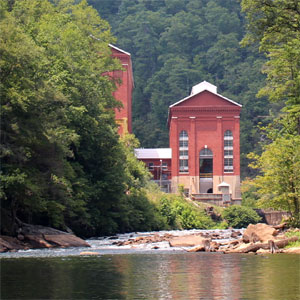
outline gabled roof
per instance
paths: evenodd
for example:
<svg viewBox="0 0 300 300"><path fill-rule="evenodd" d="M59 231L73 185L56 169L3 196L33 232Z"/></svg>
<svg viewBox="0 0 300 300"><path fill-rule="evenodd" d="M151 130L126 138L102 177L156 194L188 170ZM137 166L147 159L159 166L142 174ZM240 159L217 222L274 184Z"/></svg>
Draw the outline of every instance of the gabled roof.
<svg viewBox="0 0 300 300"><path fill-rule="evenodd" d="M134 150L135 152L135 156L139 159L171 159L172 157L172 149L170 148L139 148Z"/></svg>
<svg viewBox="0 0 300 300"><path fill-rule="evenodd" d="M187 100L204 91L208 91L229 102L240 107L242 107L242 105L221 95L217 93L217 87L209 82L204 81L192 87L191 94L187 97L186 97L175 103L169 106L169 108L171 108Z"/></svg>
<svg viewBox="0 0 300 300"><path fill-rule="evenodd" d="M110 47L118 51L127 55L131 56L131 54L130 53L123 50L111 44L109 44Z"/></svg>

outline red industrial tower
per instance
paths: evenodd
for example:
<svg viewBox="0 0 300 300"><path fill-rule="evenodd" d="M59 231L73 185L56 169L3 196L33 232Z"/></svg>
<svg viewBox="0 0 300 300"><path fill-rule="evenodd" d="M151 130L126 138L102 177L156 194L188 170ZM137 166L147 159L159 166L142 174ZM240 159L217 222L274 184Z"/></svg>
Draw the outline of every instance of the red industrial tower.
<svg viewBox="0 0 300 300"><path fill-rule="evenodd" d="M119 59L122 65L123 70L114 70L112 76L116 79L120 79L120 83L117 88L117 90L112 95L123 104L123 108L115 110L116 121L119 126L118 132L122 136L127 133L132 133L132 124L131 120L132 116L132 108L131 110L132 102L132 93L134 85L131 57L130 53L110 44L110 49L111 47L113 57Z"/></svg>

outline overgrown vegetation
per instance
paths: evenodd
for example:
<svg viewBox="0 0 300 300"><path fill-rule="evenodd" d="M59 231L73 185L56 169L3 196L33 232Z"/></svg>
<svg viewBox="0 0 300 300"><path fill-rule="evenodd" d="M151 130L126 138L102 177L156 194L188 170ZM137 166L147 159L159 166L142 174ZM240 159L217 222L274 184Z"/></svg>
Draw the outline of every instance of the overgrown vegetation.
<svg viewBox="0 0 300 300"><path fill-rule="evenodd" d="M300 247L300 231L296 230L294 231L288 231L285 235L287 236L285 237L291 238L289 237L297 236L298 238L298 240L294 242L290 242L285 248L298 247Z"/></svg>
<svg viewBox="0 0 300 300"><path fill-rule="evenodd" d="M250 224L254 224L258 223L261 219L261 217L251 208L243 206L235 205L228 207L224 209L223 213L223 217L227 222L229 227L238 228L245 228Z"/></svg>

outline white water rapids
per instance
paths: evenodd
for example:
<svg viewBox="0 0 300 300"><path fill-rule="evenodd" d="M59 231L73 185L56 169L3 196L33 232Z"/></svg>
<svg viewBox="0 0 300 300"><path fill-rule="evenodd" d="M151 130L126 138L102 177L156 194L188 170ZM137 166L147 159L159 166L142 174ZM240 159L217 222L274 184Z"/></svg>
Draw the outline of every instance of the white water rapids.
<svg viewBox="0 0 300 300"><path fill-rule="evenodd" d="M9 258L32 257L39 257L78 256L82 252L86 251L97 252L101 255L110 254L146 253L151 253L160 251L167 252L175 252L186 251L188 247L170 247L169 242L165 241L154 243L137 244L131 245L118 246L117 242L123 242L134 239L138 237L152 236L155 234L161 236L168 234L175 236L181 236L195 234L215 234L220 235L218 239L211 241L217 241L218 243L227 242L234 239L231 236L233 232L243 232L245 229L229 229L223 230L219 229L209 230L204 230L195 229L191 230L178 230L168 231L146 232L140 232L120 234L108 237L97 237L86 240L92 247L64 248L38 249L22 250L11 252L1 253L0 258Z"/></svg>

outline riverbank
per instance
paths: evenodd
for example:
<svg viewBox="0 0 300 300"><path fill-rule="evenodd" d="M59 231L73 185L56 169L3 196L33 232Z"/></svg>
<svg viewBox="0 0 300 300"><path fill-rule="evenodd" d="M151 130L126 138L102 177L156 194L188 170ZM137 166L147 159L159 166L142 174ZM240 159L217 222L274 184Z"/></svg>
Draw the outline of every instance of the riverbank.
<svg viewBox="0 0 300 300"><path fill-rule="evenodd" d="M300 253L300 247L284 249L289 242L298 240L298 236L286 236L287 230L284 225L276 226L271 226L264 224L258 224L254 225L250 225L245 229L186 230L163 231L157 232L146 232L122 234L114 236L93 238L85 241L77 237L72 234L45 227L39 226L22 231L22 236L19 234L22 240L10 237L0 237L1 251L11 253L20 250L30 250L35 252L39 249L45 249L48 256L54 249L56 253L65 248L64 253L73 253L70 255L100 255L112 251L123 252L156 251L215 252L227 254L228 253ZM73 251L68 251L71 247ZM27 251L20 251L24 253Z"/></svg>
<svg viewBox="0 0 300 300"><path fill-rule="evenodd" d="M0 252L24 250L46 248L57 248L80 247L91 247L87 242L71 233L65 232L48 227L37 225L32 225L23 223L21 228L19 228L17 237L6 236L2 235L0 237Z"/></svg>
<svg viewBox="0 0 300 300"><path fill-rule="evenodd" d="M244 230L209 230L197 233L182 235L176 235L168 233L163 234L155 233L151 235L144 236L140 236L123 241L117 241L112 244L119 246L128 246L132 248L144 245L152 245L152 249L160 249L160 243L167 242L171 248L180 248L190 252L198 252L202 251L207 252L236 253L300 253L300 247L296 247L285 249L283 248L291 242L299 241L297 236L286 237L286 232L285 225L273 226L260 223L255 225L251 224Z"/></svg>

